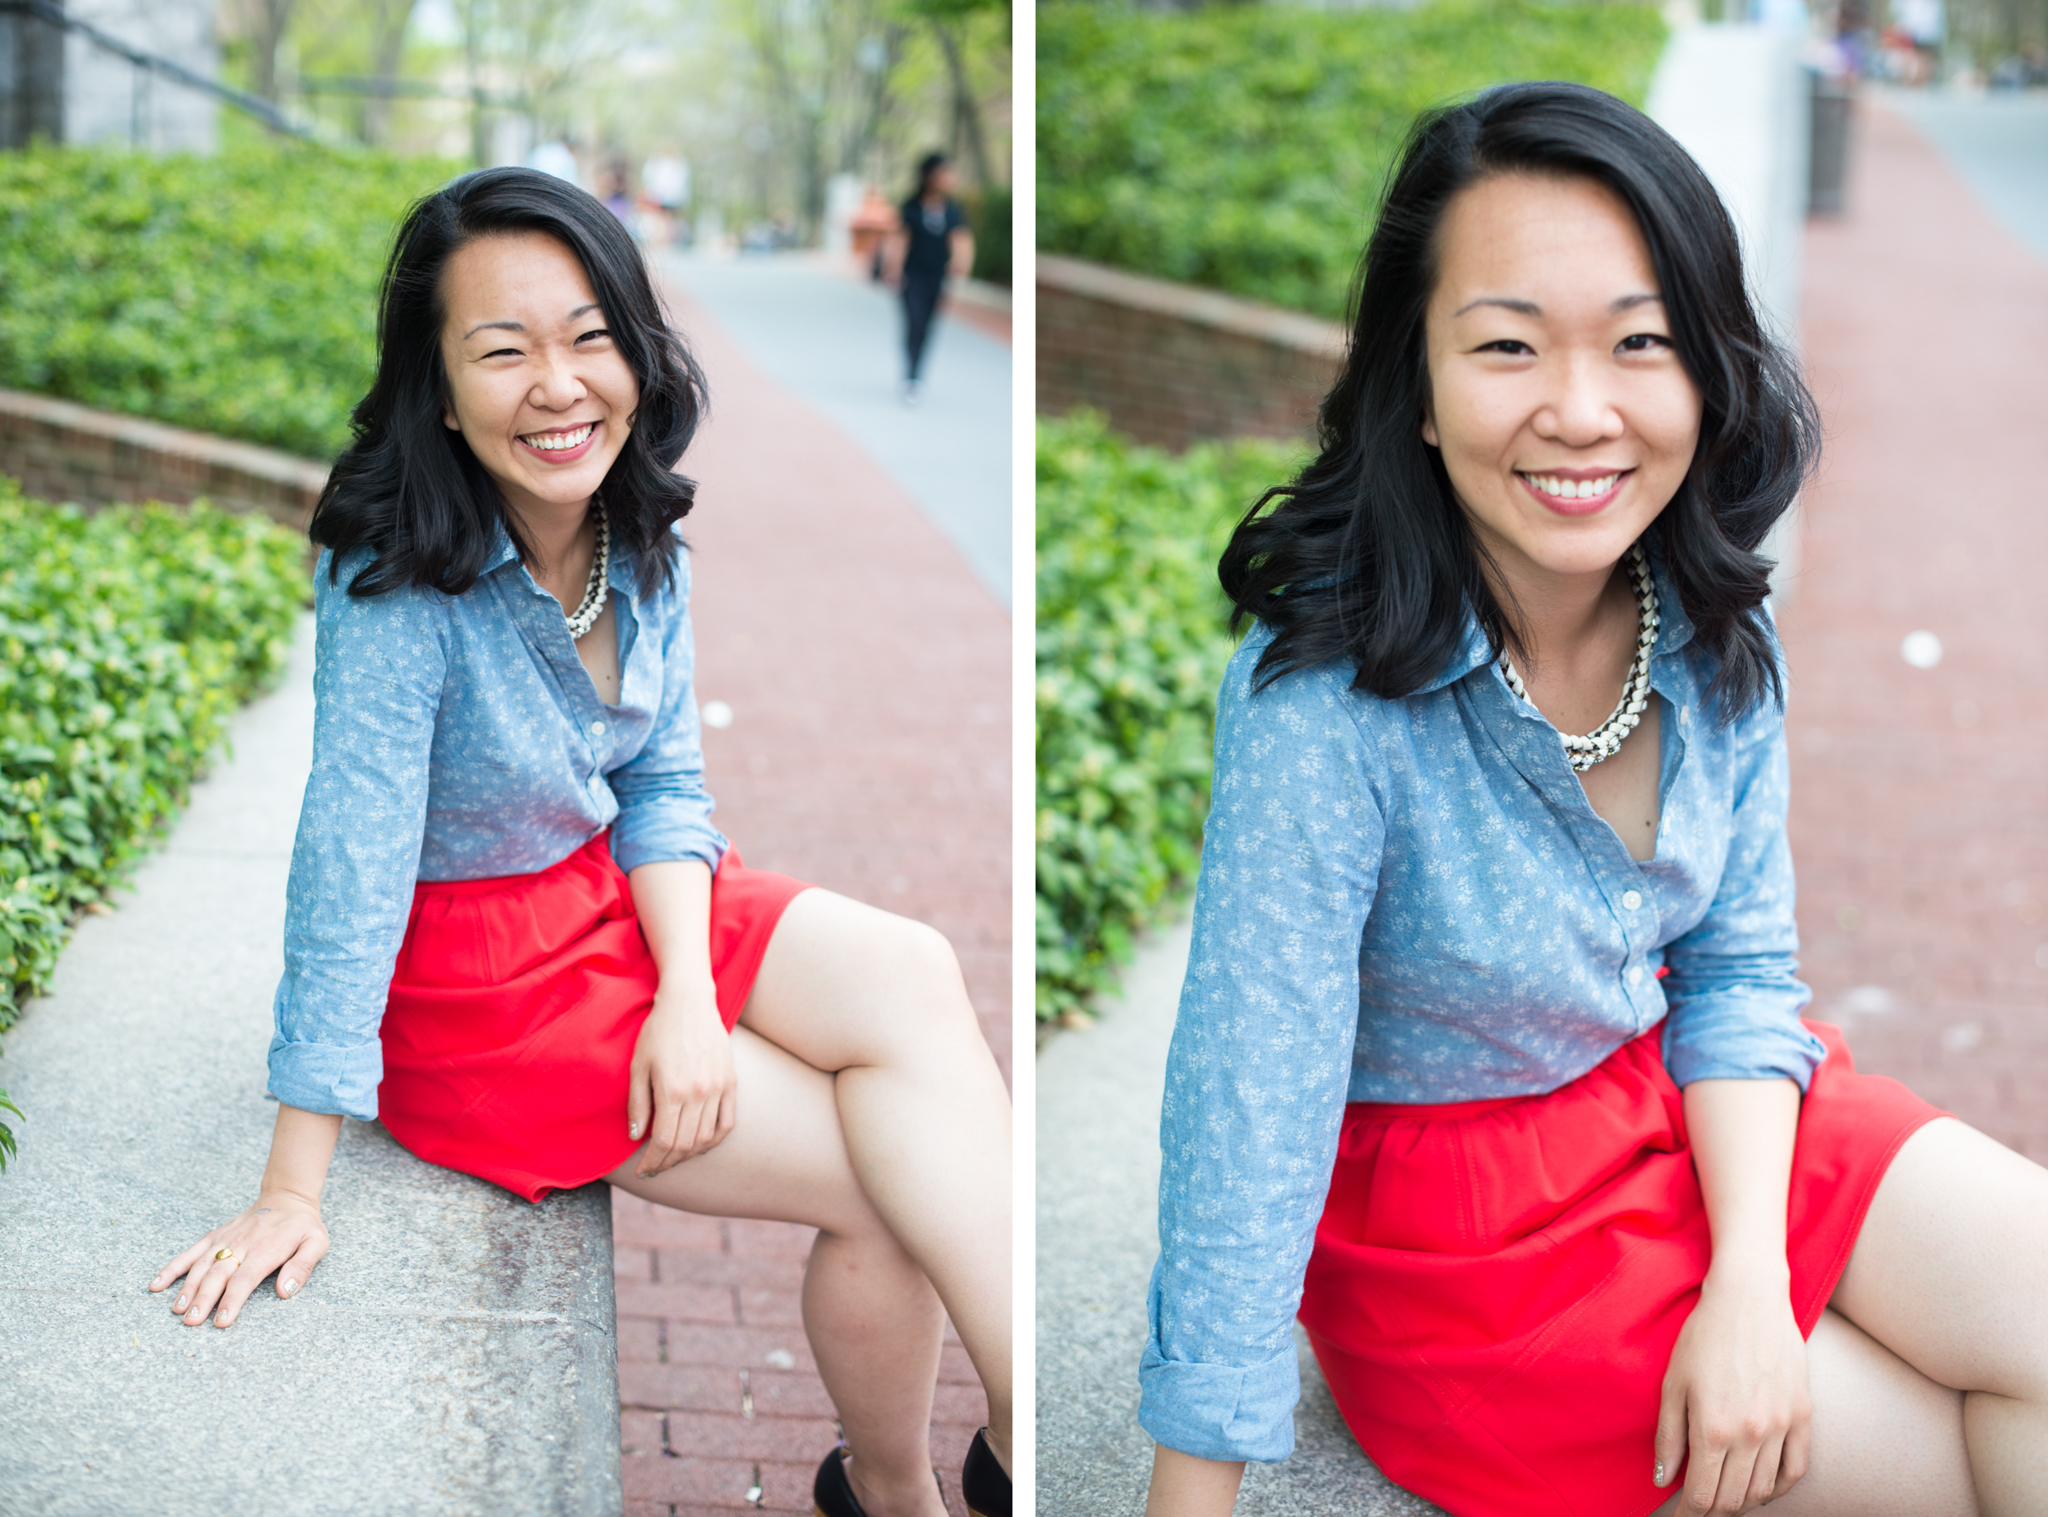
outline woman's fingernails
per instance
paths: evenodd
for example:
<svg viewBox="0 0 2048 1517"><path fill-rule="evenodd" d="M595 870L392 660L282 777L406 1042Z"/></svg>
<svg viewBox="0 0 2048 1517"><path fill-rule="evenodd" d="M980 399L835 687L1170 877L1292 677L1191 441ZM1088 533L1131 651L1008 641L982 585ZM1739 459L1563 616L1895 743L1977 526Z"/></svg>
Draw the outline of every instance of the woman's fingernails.
<svg viewBox="0 0 2048 1517"><path fill-rule="evenodd" d="M286 1279L280 1281L279 1290L280 1295L288 1296L294 1292L297 1287L296 1281Z"/></svg>
<svg viewBox="0 0 2048 1517"><path fill-rule="evenodd" d="M1654 1482L1660 1488L1665 1482L1666 1478L1665 1467L1662 1462L1658 1462L1655 1467Z"/></svg>
<svg viewBox="0 0 2048 1517"><path fill-rule="evenodd" d="M629 1124L629 1137L637 1139L640 1133L640 1125L637 1121Z"/></svg>
<svg viewBox="0 0 2048 1517"><path fill-rule="evenodd" d="M184 1312L188 1303L188 1297L181 1296L175 1301L174 1310L181 1313Z"/></svg>

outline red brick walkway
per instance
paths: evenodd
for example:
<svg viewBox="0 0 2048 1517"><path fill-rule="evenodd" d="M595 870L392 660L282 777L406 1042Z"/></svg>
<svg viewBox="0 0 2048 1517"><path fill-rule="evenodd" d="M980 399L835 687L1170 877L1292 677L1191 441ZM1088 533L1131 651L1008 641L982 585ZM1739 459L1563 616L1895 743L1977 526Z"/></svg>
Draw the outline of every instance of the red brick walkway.
<svg viewBox="0 0 2048 1517"><path fill-rule="evenodd" d="M1861 1068L1890 1074L2036 1160L2048 1161L2048 642L2048 497L2048 267L2007 235L1924 138L1875 105L1859 112L1848 218L1813 225L1806 243L1805 334L1812 380L1829 425L1826 473L1809 495L1804 572L1783 624L1794 680L1789 720L1794 783L1792 821L1806 975L1816 990L1815 1015L1844 1023ZM1907 666L1899 646L1916 629L1936 633L1946 655L1931 671Z"/></svg>
<svg viewBox="0 0 2048 1517"><path fill-rule="evenodd" d="M672 290L678 315L712 381L713 417L683 465L699 482L699 506L685 526L693 546L699 699L730 705L732 725L706 731L707 779L719 803L718 822L753 865L795 875L938 926L955 943L985 1031L1007 1073L1010 1047L1009 621L950 545L868 457L796 397L767 380L700 311ZM835 1439L834 1418L802 1333L797 1295L809 1229L678 1214L614 1193L623 1464L628 1517L672 1517L750 1509L809 1512L812 1471ZM949 1336L935 1411L932 1452L954 1517L964 1517L956 1475L986 1405L964 1353Z"/></svg>

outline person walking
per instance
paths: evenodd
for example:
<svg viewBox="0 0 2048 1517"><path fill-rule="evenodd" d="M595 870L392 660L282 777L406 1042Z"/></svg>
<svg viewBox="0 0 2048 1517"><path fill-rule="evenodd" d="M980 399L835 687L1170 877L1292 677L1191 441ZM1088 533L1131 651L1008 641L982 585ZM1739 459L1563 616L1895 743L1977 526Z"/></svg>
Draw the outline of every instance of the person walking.
<svg viewBox="0 0 2048 1517"><path fill-rule="evenodd" d="M902 392L905 404L916 405L921 397L921 367L947 277L966 277L974 262L974 238L964 211L952 197L956 176L945 155L933 151L919 163L916 192L899 207L899 226L888 242L886 277L899 288L903 307L906 369Z"/></svg>

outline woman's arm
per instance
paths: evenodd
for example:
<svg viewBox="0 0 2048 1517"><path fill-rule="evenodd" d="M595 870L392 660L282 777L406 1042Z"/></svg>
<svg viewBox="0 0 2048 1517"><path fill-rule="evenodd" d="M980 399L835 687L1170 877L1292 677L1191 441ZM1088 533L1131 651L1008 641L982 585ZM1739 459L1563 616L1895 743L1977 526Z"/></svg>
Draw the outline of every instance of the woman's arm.
<svg viewBox="0 0 2048 1517"><path fill-rule="evenodd" d="M320 1198L342 1121L339 1115L309 1112L280 1103L268 1162L257 1201L231 1221L209 1233L168 1264L150 1284L150 1292L161 1292L182 1276L188 1281L172 1305L188 1325L199 1325L217 1306L216 1327L229 1327L250 1294L275 1269L277 1295L288 1298L303 1284L328 1248L328 1235L320 1217ZM231 1261L214 1258L223 1247L233 1252Z"/></svg>
<svg viewBox="0 0 2048 1517"><path fill-rule="evenodd" d="M1805 1344L1790 1306L1786 1232L1789 1179L1800 1104L1800 1090L1791 1079L1703 1079L1684 1088L1686 1125L1710 1223L1713 1257L1696 1306L1680 1333L1664 1382L1655 1446L1659 1486L1672 1481L1689 1449L1692 1458L1685 1487L1695 1510L1746 1511L1789 1490L1806 1473L1810 1414Z"/></svg>
<svg viewBox="0 0 2048 1517"><path fill-rule="evenodd" d="M736 1082L729 1037L719 1015L709 955L711 868L697 859L643 863L628 876L641 928L661 975L655 1003L639 1035L631 1067L629 1091L629 1137L648 1136L637 1172L654 1175L718 1144L730 1133L736 1117Z"/></svg>
<svg viewBox="0 0 2048 1517"><path fill-rule="evenodd" d="M1144 1517L1230 1517L1242 1478L1245 1462L1203 1459L1158 1445Z"/></svg>
<svg viewBox="0 0 2048 1517"><path fill-rule="evenodd" d="M975 251L974 235L970 228L962 226L953 229L949 236L949 254L948 275L955 278L965 278L970 274L974 263Z"/></svg>

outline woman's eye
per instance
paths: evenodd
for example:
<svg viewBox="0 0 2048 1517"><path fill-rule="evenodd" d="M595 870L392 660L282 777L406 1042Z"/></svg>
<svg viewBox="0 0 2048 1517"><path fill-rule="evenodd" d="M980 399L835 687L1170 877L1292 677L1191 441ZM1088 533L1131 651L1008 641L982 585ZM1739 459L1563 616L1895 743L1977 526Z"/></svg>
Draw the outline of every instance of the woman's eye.
<svg viewBox="0 0 2048 1517"><path fill-rule="evenodd" d="M1498 352L1518 356L1526 354L1533 354L1534 350L1527 343L1514 339L1502 339L1480 345L1476 351L1485 352Z"/></svg>
<svg viewBox="0 0 2048 1517"><path fill-rule="evenodd" d="M510 348L501 348L482 355L487 359L503 356L519 356L519 350Z"/></svg>
<svg viewBox="0 0 2048 1517"><path fill-rule="evenodd" d="M1633 352L1646 352L1661 348L1668 349L1672 347L1671 339L1660 334L1638 333L1623 339L1618 346L1618 351Z"/></svg>
<svg viewBox="0 0 2048 1517"><path fill-rule="evenodd" d="M611 335L608 329L596 329L580 335L576 342L580 343L596 339L608 339Z"/></svg>

